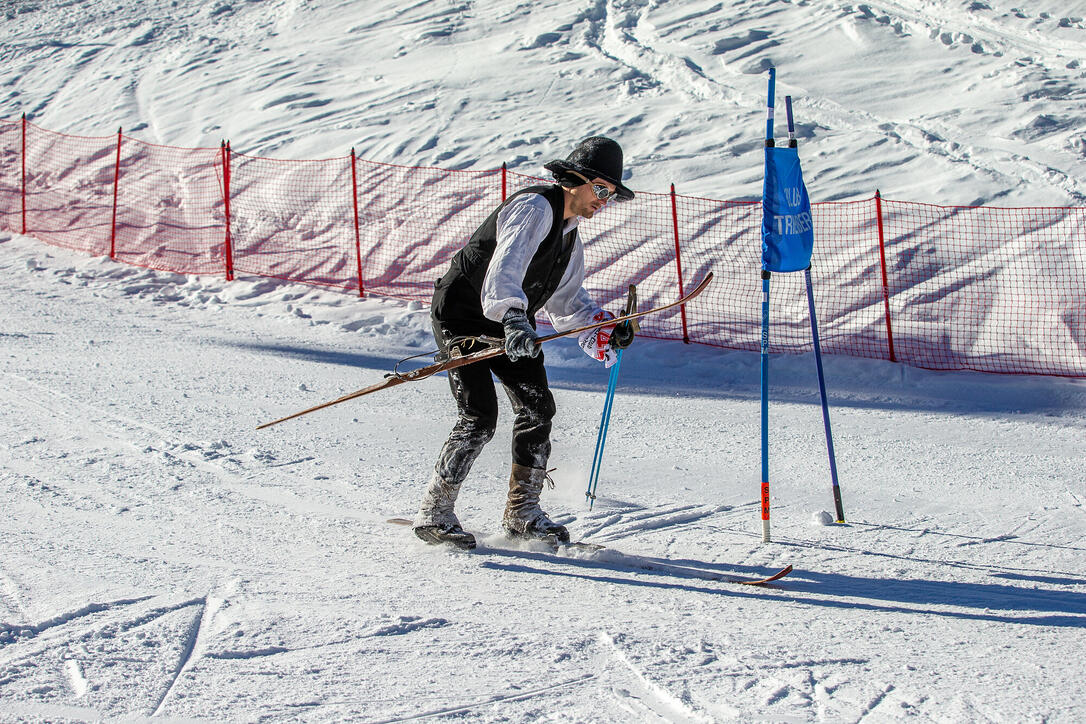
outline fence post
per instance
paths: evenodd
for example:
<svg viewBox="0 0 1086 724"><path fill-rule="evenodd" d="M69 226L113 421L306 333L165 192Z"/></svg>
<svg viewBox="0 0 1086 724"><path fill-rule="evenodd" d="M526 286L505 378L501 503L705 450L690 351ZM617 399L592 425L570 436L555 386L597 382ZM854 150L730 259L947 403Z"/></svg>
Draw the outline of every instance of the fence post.
<svg viewBox="0 0 1086 724"><path fill-rule="evenodd" d="M886 263L883 216L881 193L877 188L875 196L877 223L884 303L889 355L890 361L896 362L892 331L887 268Z"/></svg>
<svg viewBox="0 0 1086 724"><path fill-rule="evenodd" d="M223 170L224 207L225 217L225 237L224 242L226 267L225 272L227 281L233 281L233 262L230 213L230 143L224 140L221 147Z"/></svg>
<svg viewBox="0 0 1086 724"><path fill-rule="evenodd" d="M27 232L26 213L26 197L27 193L26 174L26 139L27 125L26 114L22 113L21 162L21 218L22 228L21 232L24 236Z"/></svg>
<svg viewBox="0 0 1086 724"><path fill-rule="evenodd" d="M360 234L357 185L356 160L355 148L351 148L352 194L356 251L358 287L358 293L360 298L364 297L361 254L360 247Z"/></svg>
<svg viewBox="0 0 1086 724"><path fill-rule="evenodd" d="M674 183L670 190L676 261L679 291L679 298L685 297L681 260L676 195ZM689 338L685 304L680 305L680 312L684 343L688 344L691 342Z"/></svg>
<svg viewBox="0 0 1086 724"><path fill-rule="evenodd" d="M109 256L112 261L115 257L116 224L118 200L119 176L119 169L121 150L122 134L123 128L119 128L117 136L117 146L115 164L114 193L112 216L111 229L110 249Z"/></svg>
<svg viewBox="0 0 1086 724"><path fill-rule="evenodd" d="M501 199L503 203L506 200L507 196L507 164L503 161L501 172Z"/></svg>

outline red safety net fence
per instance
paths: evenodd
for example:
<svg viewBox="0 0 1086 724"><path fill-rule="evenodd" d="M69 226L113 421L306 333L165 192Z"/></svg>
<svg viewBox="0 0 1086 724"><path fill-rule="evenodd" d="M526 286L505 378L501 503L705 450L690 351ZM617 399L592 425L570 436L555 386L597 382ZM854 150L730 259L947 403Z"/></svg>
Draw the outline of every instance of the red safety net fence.
<svg viewBox="0 0 1086 724"><path fill-rule="evenodd" d="M321 160L274 160L233 152L230 147L191 149L148 144L123 134L90 138L56 133L24 121L0 121L0 228L56 245L145 267L188 274L254 275L425 302L456 251L497 204L516 189L544 180L503 170L462 171L383 164L348 156ZM877 195L867 200L813 204L816 238L812 272L821 343L826 353L897 361L929 369L1086 376L1086 208L952 207L884 200ZM719 201L670 193L638 192L634 202L611 204L582 226L587 268L586 288L605 307L618 311L630 284L637 284L642 308L670 302L712 270L716 280L696 302L643 320L643 335L753 351L761 347L761 208L758 202ZM803 274L775 274L771 280L771 351L794 353L811 351L811 335Z"/></svg>

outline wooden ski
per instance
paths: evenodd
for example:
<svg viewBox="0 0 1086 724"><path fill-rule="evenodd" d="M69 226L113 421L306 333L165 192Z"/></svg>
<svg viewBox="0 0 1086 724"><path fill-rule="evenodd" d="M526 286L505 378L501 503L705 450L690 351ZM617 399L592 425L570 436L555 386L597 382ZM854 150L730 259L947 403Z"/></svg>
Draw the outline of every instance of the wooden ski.
<svg viewBox="0 0 1086 724"><path fill-rule="evenodd" d="M793 572L793 565L788 565L773 574L766 577L757 579L738 577L726 574L712 577L708 579L734 584L753 586L765 586L784 577ZM583 541L574 541L569 543L561 543L555 542L551 544L555 551L574 549L594 552L607 549L607 547L600 544ZM397 517L386 519L388 523L409 528L414 524L411 519ZM654 570L661 570L665 573L669 572L668 568L647 568L650 573ZM545 539L536 542L549 543ZM678 570L692 570L679 568ZM457 546L450 544L455 549Z"/></svg>
<svg viewBox="0 0 1086 724"><path fill-rule="evenodd" d="M465 355L452 357L412 371L403 373L389 373L382 381L335 399L269 422L258 425L256 429L262 429L335 405L404 383L418 381L440 372L446 371L504 354L504 346L496 345ZM558 332L541 337L535 342L538 344L573 335L603 326L617 324L651 314L656 313L687 303L702 293L712 280L714 274L710 272L693 290L678 300L652 309L625 315L563 332Z"/></svg>
<svg viewBox="0 0 1086 724"><path fill-rule="evenodd" d="M770 576L760 579L752 579L736 578L728 576L724 579L729 582L744 585L761 586L780 579L792 572L793 568L792 565L789 565Z"/></svg>

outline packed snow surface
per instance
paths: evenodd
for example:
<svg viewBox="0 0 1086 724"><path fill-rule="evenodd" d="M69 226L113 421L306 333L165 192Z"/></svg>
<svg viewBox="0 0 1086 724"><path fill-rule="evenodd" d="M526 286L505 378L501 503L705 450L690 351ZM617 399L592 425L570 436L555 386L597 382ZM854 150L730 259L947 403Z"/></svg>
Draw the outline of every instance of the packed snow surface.
<svg viewBox="0 0 1086 724"><path fill-rule="evenodd" d="M403 358L433 350L426 307L250 278L189 277L129 267L0 232L0 495L0 720L475 721L1081 721L1086 719L1086 493L1082 457L1086 418L1083 380L933 372L834 356L824 360L846 524L836 524L813 358L774 356L770 369L772 543L761 542L758 355L640 339L624 356L595 507L584 497L608 375L569 341L550 343L545 354L559 409L546 510L601 551L564 551L508 541L499 530L508 470L509 408L466 484L457 510L481 544L472 554L426 546L387 519L412 515L455 414L446 379L439 375L258 431L255 426L377 382ZM608 133L624 144L631 188L750 199L760 194L766 67L778 67L778 97L795 96L806 178L815 202L871 195L945 203L1079 205L1086 194L1084 2L690 2L334 2L330 0L51 2L0 4L0 115L80 135L124 131L156 143L214 146L230 137L236 150L282 158L338 157L352 146L372 161L535 172L589 133ZM789 563L795 572L768 588L741 586L728 579L764 577Z"/></svg>
<svg viewBox="0 0 1086 724"><path fill-rule="evenodd" d="M1086 631L1086 493L1082 488L1086 385L1076 380L930 373L879 362L826 358L833 426L847 525L824 522L833 505L813 359L773 358L771 422L772 543L760 541L758 355L640 340L624 356L597 499L590 512L584 496L608 374L570 342L552 342L545 353L559 407L552 460L557 488L544 492L544 507L578 537L606 545L602 551L553 552L541 544L514 544L499 532L508 470L509 410L466 484L457 510L481 543L473 554L429 547L386 519L412 516L454 412L444 376L405 385L256 432L255 426L377 382L399 359L431 350L427 309L259 280L181 277L83 257L7 234L0 245L0 284L6 311L0 334L0 489L6 502L0 550L0 707L6 720L93 720L99 717L395 721L427 715L485 721L888 721L1082 721ZM790 562L796 571L770 588L741 587L727 577L762 577Z"/></svg>

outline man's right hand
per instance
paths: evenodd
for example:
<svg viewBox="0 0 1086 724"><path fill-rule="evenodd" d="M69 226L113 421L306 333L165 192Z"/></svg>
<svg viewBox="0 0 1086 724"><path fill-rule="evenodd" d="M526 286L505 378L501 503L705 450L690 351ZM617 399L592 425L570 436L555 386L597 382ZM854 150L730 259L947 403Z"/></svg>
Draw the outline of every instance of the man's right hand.
<svg viewBox="0 0 1086 724"><path fill-rule="evenodd" d="M512 362L522 358L539 356L541 346L537 344L538 336L528 320L524 310L511 308L505 314L502 319L505 337L505 353Z"/></svg>
<svg viewBox="0 0 1086 724"><path fill-rule="evenodd" d="M617 325L611 333L609 343L611 348L617 350L625 349L630 346L634 340L635 334L633 326L629 320L628 320Z"/></svg>

